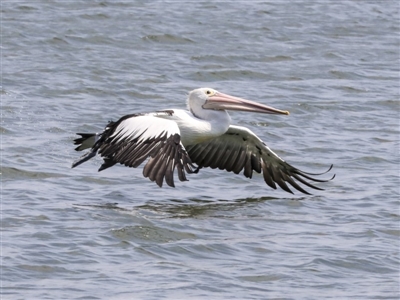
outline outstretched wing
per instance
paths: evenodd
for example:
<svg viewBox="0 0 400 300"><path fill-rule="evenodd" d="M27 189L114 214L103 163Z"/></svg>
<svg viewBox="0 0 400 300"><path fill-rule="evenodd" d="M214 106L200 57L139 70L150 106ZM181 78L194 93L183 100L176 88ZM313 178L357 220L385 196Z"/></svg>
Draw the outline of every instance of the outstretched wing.
<svg viewBox="0 0 400 300"><path fill-rule="evenodd" d="M97 153L104 158L104 162L98 171L100 171L119 163L129 167L137 167L150 157L143 170L143 175L156 182L161 188L164 178L168 185L174 187L173 173L175 168L178 170L178 176L181 181L186 181L185 171L189 173L193 173L192 162L181 142L180 132L177 124L173 121L157 117L151 114L143 115L126 115L116 122L110 122L94 145L89 155L89 159ZM81 161L77 161L73 166L79 165ZM82 162L87 160L84 154Z"/></svg>
<svg viewBox="0 0 400 300"><path fill-rule="evenodd" d="M321 190L321 188L315 186L304 179L306 179L317 182L325 182L331 180L334 176L328 180L315 179L309 175L322 175L320 174L312 174L301 171L287 163L266 146L266 144L261 140L251 131L244 127L236 126L230 126L227 132L223 135L213 139L194 145L186 146L186 149L193 163L195 163L200 167L206 167L217 168L238 174L244 169L243 175L251 179L254 170L259 173L263 173L264 181L271 187L276 189L276 183L285 191L292 193L286 183L288 183L296 189L303 193L308 194L295 180L313 189Z"/></svg>

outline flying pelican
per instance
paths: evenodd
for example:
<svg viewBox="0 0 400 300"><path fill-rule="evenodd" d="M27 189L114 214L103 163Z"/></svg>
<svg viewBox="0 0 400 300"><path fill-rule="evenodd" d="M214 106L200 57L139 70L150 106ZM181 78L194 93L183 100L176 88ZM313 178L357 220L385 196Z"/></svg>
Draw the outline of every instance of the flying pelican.
<svg viewBox="0 0 400 300"><path fill-rule="evenodd" d="M244 169L243 175L251 179L253 171L262 172L265 181L270 187L277 189L276 184L289 193L293 193L286 183L303 193L308 194L295 180L313 189L323 190L304 179L316 182L324 182L334 179L324 180L311 177L321 175L331 170L332 166L324 173L314 174L301 171L286 162L277 155L259 138L251 131L244 127L231 125L231 119L226 110L254 112L260 113L289 115L289 111L284 111L251 101L221 93L211 88L201 88L190 91L187 102L188 110L174 109L145 113L125 115L115 122L110 121L102 133L76 133L82 137L73 140L78 147L74 150L79 151L90 148L91 149L72 164L72 169L98 154L105 160L98 171L106 169L118 163L131 167L136 168L149 158L143 169L143 176L157 183L161 188L164 180L169 186L174 187L174 169L177 169L179 181L187 181L185 173L196 173L202 168L208 167L217 168L238 174Z"/></svg>

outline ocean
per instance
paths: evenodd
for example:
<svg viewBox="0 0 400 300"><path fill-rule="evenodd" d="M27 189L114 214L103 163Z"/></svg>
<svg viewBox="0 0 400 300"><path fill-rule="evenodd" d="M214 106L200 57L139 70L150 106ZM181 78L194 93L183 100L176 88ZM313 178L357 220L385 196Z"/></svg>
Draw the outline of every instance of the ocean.
<svg viewBox="0 0 400 300"><path fill-rule="evenodd" d="M1 299L399 299L400 257L399 107L400 81L400 7L397 1L202 1L9 1L1 2L1 125ZM176 188L160 187L142 176L142 167L135 169L118 166L97 173L103 159L97 158L71 170L71 163L82 154L74 151L75 132L101 132L107 123L127 114L184 107L188 91L199 87L212 87L222 92L290 111L290 116L276 116L241 112L230 112L234 124L246 127L253 131L276 153L291 164L308 172L321 172L333 165L334 180L318 185L324 191L312 191L312 196L270 189L258 173L251 179L223 171L208 169L189 175L187 183L175 180Z"/></svg>

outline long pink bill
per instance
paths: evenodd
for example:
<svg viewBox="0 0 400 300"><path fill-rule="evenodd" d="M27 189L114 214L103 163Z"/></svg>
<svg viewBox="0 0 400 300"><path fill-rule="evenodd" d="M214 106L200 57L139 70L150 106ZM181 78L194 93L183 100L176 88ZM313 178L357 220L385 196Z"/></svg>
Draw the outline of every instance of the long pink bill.
<svg viewBox="0 0 400 300"><path fill-rule="evenodd" d="M271 114L280 114L289 115L288 111L279 110L272 107L255 102L232 96L218 92L217 93L209 97L206 102L203 106L204 109L225 110L243 111L252 112Z"/></svg>

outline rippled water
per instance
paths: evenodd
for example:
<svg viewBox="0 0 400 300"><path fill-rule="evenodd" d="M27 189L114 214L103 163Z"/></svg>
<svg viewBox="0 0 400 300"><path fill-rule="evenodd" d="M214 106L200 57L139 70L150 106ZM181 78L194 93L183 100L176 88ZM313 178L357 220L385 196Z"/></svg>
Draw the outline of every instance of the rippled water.
<svg viewBox="0 0 400 300"><path fill-rule="evenodd" d="M394 1L233 2L62 1L6 1L1 3L1 164L2 252L1 291L3 299L318 299L399 299L399 203L399 4ZM248 113L232 113L233 122L252 129L279 155L300 168L313 172L323 171L333 162L336 178L311 196L270 190L259 175L252 179L216 170L204 170L189 177L189 182L177 182L177 188L159 188L141 175L141 169L115 167L98 174L99 159L70 170L71 162L79 156L72 144L75 132L100 131L108 121L129 113L183 107L187 91L208 85L221 91L291 111L290 117L260 115Z"/></svg>

